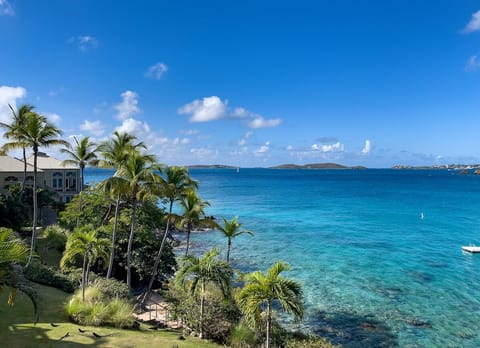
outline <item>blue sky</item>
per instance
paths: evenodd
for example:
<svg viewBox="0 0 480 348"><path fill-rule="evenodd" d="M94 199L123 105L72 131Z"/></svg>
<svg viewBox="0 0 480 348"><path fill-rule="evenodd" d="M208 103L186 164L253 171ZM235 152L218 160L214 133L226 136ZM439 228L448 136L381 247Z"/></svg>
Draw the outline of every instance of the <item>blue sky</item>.
<svg viewBox="0 0 480 348"><path fill-rule="evenodd" d="M133 132L147 143L163 164L195 164L218 163L242 166L267 166L285 163L333 162L374 167L388 167L395 164L429 165L443 163L479 163L480 159L480 5L477 1L432 0L414 1L399 0L275 1L43 1L0 0L0 120L9 122L8 104L31 103L65 131L65 136L89 136L99 141L109 136L115 129Z"/></svg>

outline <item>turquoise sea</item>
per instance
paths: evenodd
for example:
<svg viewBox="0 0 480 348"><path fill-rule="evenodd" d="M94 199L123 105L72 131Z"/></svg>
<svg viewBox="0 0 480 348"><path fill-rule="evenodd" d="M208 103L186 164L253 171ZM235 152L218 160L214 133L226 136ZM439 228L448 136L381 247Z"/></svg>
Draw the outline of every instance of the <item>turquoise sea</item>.
<svg viewBox="0 0 480 348"><path fill-rule="evenodd" d="M238 172L226 169L191 169L191 176L200 181L200 196L212 204L206 213L218 218L238 216L244 227L256 233L253 237L243 236L233 241L232 258L234 266L244 271L265 270L276 260L288 261L293 268L287 274L304 285L306 316L304 322L295 326L327 337L332 341L350 347L480 347L480 256L463 253L460 246L480 242L480 176L463 175L456 171L400 170L377 169L361 170L294 170L242 169ZM200 252L214 246L226 246L226 241L216 231L193 234L194 250ZM105 171L89 169L86 181L98 181L105 177Z"/></svg>

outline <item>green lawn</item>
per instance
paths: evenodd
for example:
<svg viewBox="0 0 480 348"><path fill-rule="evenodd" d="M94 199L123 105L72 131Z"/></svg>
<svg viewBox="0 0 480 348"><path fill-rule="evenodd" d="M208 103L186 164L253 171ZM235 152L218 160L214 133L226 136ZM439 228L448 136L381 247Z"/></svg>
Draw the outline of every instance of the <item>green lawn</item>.
<svg viewBox="0 0 480 348"><path fill-rule="evenodd" d="M217 348L221 346L189 337L184 341L178 340L180 332L152 331L142 325L141 330L123 330L106 327L85 327L70 323L62 307L69 295L54 288L38 285L40 321L36 325L32 325L33 315L33 308L28 298L19 293L15 304L12 308L6 304L7 296L7 291L3 291L0 295L0 347L7 348L18 348L73 347L120 347L151 348L155 347L202 348ZM93 336L92 331L100 335L112 335L107 337L97 338ZM69 336L60 341L59 339L68 332ZM79 333L78 328L89 331L84 333ZM58 324L58 327L52 327L50 323Z"/></svg>

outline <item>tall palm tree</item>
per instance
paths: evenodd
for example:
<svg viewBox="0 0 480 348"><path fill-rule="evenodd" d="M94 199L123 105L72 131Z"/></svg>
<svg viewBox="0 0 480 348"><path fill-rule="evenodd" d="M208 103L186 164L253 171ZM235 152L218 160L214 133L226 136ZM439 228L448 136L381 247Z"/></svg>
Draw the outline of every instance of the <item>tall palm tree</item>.
<svg viewBox="0 0 480 348"><path fill-rule="evenodd" d="M120 133L115 131L112 138L100 143L97 149L103 159L97 159L92 161L92 165L107 168L113 168L118 169L121 164L125 162L130 151L134 149L138 150L138 151L146 149L146 145L142 142L135 143L137 137L128 133Z"/></svg>
<svg viewBox="0 0 480 348"><path fill-rule="evenodd" d="M204 208L211 205L208 201L202 201L201 199L194 190L187 190L180 200L180 205L182 209L182 213L180 219L179 225L183 228L187 228L187 242L185 255L188 255L189 249L190 239L190 235L193 228L198 227L215 227L215 222L210 219L205 217Z"/></svg>
<svg viewBox="0 0 480 348"><path fill-rule="evenodd" d="M27 267L29 266L34 252L35 252L35 245L37 222L38 209L37 204L37 161L39 149L41 147L47 147L57 145L67 146L68 142L58 138L63 133L60 129L48 122L44 116L34 112L28 112L26 119L25 127L22 133L25 145L33 149L33 157L34 161L33 165L34 169L33 182L33 211L32 236L30 254L27 263Z"/></svg>
<svg viewBox="0 0 480 348"><path fill-rule="evenodd" d="M31 300L34 306L34 320L36 323L38 319L36 295L32 287L28 285L28 282L23 275L23 270L17 264L24 264L28 258L28 249L21 240L17 238L12 230L0 227L0 292L5 285L11 288L7 301L9 305L13 305L15 300L16 291L19 290L25 293Z"/></svg>
<svg viewBox="0 0 480 348"><path fill-rule="evenodd" d="M23 177L21 189L21 193L19 199L22 197L24 190L26 179L27 164L26 157L26 149L28 145L25 141L24 135L24 131L26 127L27 115L33 111L34 106L27 104L22 105L16 112L9 103L9 107L12 113L13 119L10 124L0 122L0 126L6 130L4 134L5 138L12 141L8 142L2 146L2 150L6 153L11 150L21 148L22 152L24 166L23 173Z"/></svg>
<svg viewBox="0 0 480 348"><path fill-rule="evenodd" d="M165 169L165 179L161 180L159 185L160 195L168 200L168 212L165 230L162 240L153 268L147 291L143 299L143 304L147 300L153 286L154 281L158 271L158 267L160 263L162 254L169 231L173 207L174 202L182 198L186 191L192 189L198 189L198 182L190 178L187 168L183 167L172 166Z"/></svg>
<svg viewBox="0 0 480 348"><path fill-rule="evenodd" d="M107 279L111 277L113 272L113 267L115 255L115 250L118 227L118 221L119 217L121 200L125 197L128 191L128 182L121 178L114 176L104 180L99 184L98 188L107 192L108 192L115 201L114 223L111 242L110 254L109 261L109 265L106 277Z"/></svg>
<svg viewBox="0 0 480 348"><path fill-rule="evenodd" d="M109 240L104 238L99 238L97 230L93 229L93 226L85 226L76 229L68 238L65 251L60 262L61 269L64 269L68 263L73 262L78 255L83 256L82 271L82 298L85 302L85 291L88 280L88 276L90 265L99 259L107 260L108 256Z"/></svg>
<svg viewBox="0 0 480 348"><path fill-rule="evenodd" d="M97 148L102 158L100 161L98 158L92 161L93 165L108 168L114 168L118 170L127 161L128 155L131 151L147 149L143 142L135 143L137 139L135 136L128 133L120 133L115 131L112 138L101 143ZM100 188L110 192L114 198L115 202L115 206L114 225L112 234L111 251L109 263L109 267L107 273L107 279L112 276L115 251L117 229L120 205L121 200L128 190L128 182L117 175L114 176L105 180L100 184Z"/></svg>
<svg viewBox="0 0 480 348"><path fill-rule="evenodd" d="M228 239L227 246L227 255L226 259L228 263L231 249L232 239L237 237L243 234L253 235L253 232L246 230L240 230L242 224L238 222L238 216L235 216L230 222L223 217L223 226L218 225L217 227L224 235Z"/></svg>
<svg viewBox="0 0 480 348"><path fill-rule="evenodd" d="M203 339L204 333L203 324L205 307L206 285L212 283L218 286L225 298L230 295L231 283L233 275L233 270L227 262L217 259L220 252L217 248L208 251L201 257L197 257L193 255L184 256L181 261L181 265L175 280L181 284L185 284L186 279L191 280L189 285L191 294L194 295L198 290L199 284L201 289L199 337Z"/></svg>
<svg viewBox="0 0 480 348"><path fill-rule="evenodd" d="M162 166L155 162L155 156L143 154L135 150L131 150L128 155L126 161L120 166L115 175L126 182L128 186L128 192L131 200L132 208L132 213L130 231L127 249L127 284L131 288L131 256L133 244L135 229L137 205L139 201L149 196L153 196L155 191L155 187L161 179L159 174L162 170Z"/></svg>
<svg viewBox="0 0 480 348"><path fill-rule="evenodd" d="M84 170L86 166L92 164L96 158L96 144L90 141L88 137L84 137L79 142L74 135L74 139L76 144L77 145L73 146L69 143L67 147L60 150L63 153L69 156L69 158L63 161L61 165L72 165L80 167L81 178L80 187L80 191L83 191L84 185Z"/></svg>
<svg viewBox="0 0 480 348"><path fill-rule="evenodd" d="M252 326L259 325L258 321L260 316L260 311L265 311L266 319L266 348L270 348L270 336L272 320L272 306L273 302L279 303L283 311L292 314L299 319L303 317L304 309L302 301L303 293L301 286L298 282L290 279L281 277L280 273L291 268L289 265L283 262L276 262L268 271L266 275L259 271L246 275L245 280L246 282L244 287L240 292L238 298L239 305L246 318Z"/></svg>

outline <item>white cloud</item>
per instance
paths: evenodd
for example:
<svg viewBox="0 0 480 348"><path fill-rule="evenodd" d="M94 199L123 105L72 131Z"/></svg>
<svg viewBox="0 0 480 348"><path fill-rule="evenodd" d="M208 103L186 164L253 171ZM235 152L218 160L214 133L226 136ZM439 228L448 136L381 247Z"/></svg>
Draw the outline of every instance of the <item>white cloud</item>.
<svg viewBox="0 0 480 348"><path fill-rule="evenodd" d="M164 74L168 71L168 67L165 63L161 62L159 62L155 64L151 66L150 66L145 74L145 76L156 79L158 80L162 78Z"/></svg>
<svg viewBox="0 0 480 348"><path fill-rule="evenodd" d="M100 136L104 134L105 128L104 130L104 125L99 120L93 121L86 120L80 125L80 129L96 136Z"/></svg>
<svg viewBox="0 0 480 348"><path fill-rule="evenodd" d="M87 35L85 35L81 36L71 37L67 42L71 44L76 45L80 51L85 52L92 48L94 48L98 46L98 41L95 37Z"/></svg>
<svg viewBox="0 0 480 348"><path fill-rule="evenodd" d="M471 33L476 31L480 31L480 11L478 11L473 14L471 19L467 25L465 27L463 31L465 33Z"/></svg>
<svg viewBox="0 0 480 348"><path fill-rule="evenodd" d="M291 145L288 145L286 148L287 151L293 151L294 149L295 148Z"/></svg>
<svg viewBox="0 0 480 348"><path fill-rule="evenodd" d="M314 151L318 151L324 153L339 152L343 152L344 150L344 144L337 142L338 143L330 144L321 144L323 145L313 144L310 148Z"/></svg>
<svg viewBox="0 0 480 348"><path fill-rule="evenodd" d="M0 86L0 122L9 122L11 118L11 111L9 105L16 109L16 103L17 99L25 98L26 94L26 88L21 87Z"/></svg>
<svg viewBox="0 0 480 348"><path fill-rule="evenodd" d="M365 155L370 153L372 149L372 145L371 141L367 139L366 141L365 139L365 143L364 147L361 152L363 153L361 154L365 154Z"/></svg>
<svg viewBox="0 0 480 348"><path fill-rule="evenodd" d="M197 158L204 159L204 158L214 156L218 154L218 150L212 149L210 148L204 147L202 148L192 148L190 149L190 153L196 155Z"/></svg>
<svg viewBox="0 0 480 348"><path fill-rule="evenodd" d="M15 12L13 8L10 3L6 0L0 0L0 15L4 15L13 16L15 15Z"/></svg>
<svg viewBox="0 0 480 348"><path fill-rule="evenodd" d="M128 90L121 94L122 102L118 104L114 107L117 111L117 116L116 114L117 119L122 120L130 119L132 115L137 114L141 111L138 106L138 94L132 91Z"/></svg>
<svg viewBox="0 0 480 348"><path fill-rule="evenodd" d="M179 137L172 139L172 144L175 145L180 145L178 144L185 145L190 143L190 139L186 138L177 138Z"/></svg>
<svg viewBox="0 0 480 348"><path fill-rule="evenodd" d="M264 154L268 152L270 147L270 143L268 140L264 145L260 146L256 151L255 149L255 154L260 155L260 154Z"/></svg>
<svg viewBox="0 0 480 348"><path fill-rule="evenodd" d="M278 126L281 122L281 119L277 118L273 119L265 119L261 116L257 116L249 123L249 127L252 128L256 129L263 128L274 127Z"/></svg>
<svg viewBox="0 0 480 348"><path fill-rule="evenodd" d="M218 120L223 118L240 119L252 119L247 125L251 128L256 129L270 127L276 127L281 123L281 119L277 118L273 119L267 119L242 107L237 107L232 110L228 108L228 100L223 101L217 96L212 96L210 97L206 97L201 100L195 100L185 105L178 109L178 113L190 115L190 122L206 122Z"/></svg>
<svg viewBox="0 0 480 348"><path fill-rule="evenodd" d="M55 113L44 113L44 116L46 116L49 122L54 123L52 124L56 124L58 123L62 120L61 116Z"/></svg>
<svg viewBox="0 0 480 348"><path fill-rule="evenodd" d="M246 132L242 138L238 141L238 145L240 146L244 146L249 138L253 135L253 132L249 131L247 132Z"/></svg>
<svg viewBox="0 0 480 348"><path fill-rule="evenodd" d="M467 71L475 71L479 69L480 67L480 63L478 55L472 55L468 60L465 69Z"/></svg>
<svg viewBox="0 0 480 348"><path fill-rule="evenodd" d="M141 135L150 132L150 128L148 124L145 122L140 121L132 118L128 118L128 119L123 120L122 125L116 127L116 130L120 133L131 133L137 135Z"/></svg>
<svg viewBox="0 0 480 348"><path fill-rule="evenodd" d="M210 97L206 97L201 100L195 100L192 102L181 107L178 111L181 114L187 114L191 115L189 120L192 122L207 122L217 120L222 118L226 116L228 100L222 101L218 96L212 96Z"/></svg>

